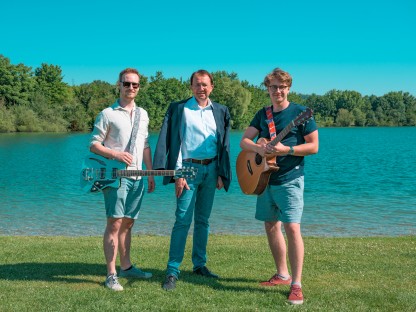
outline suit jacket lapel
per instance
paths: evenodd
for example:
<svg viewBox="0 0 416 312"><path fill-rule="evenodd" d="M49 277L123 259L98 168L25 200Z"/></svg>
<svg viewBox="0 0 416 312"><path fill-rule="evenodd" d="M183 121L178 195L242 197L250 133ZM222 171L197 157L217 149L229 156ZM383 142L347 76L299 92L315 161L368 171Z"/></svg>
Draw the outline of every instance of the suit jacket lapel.
<svg viewBox="0 0 416 312"><path fill-rule="evenodd" d="M221 124L221 113L217 106L218 105L214 102L212 102L213 112L214 117L216 125L217 125L217 137L220 138L221 136L219 129L219 128Z"/></svg>
<svg viewBox="0 0 416 312"><path fill-rule="evenodd" d="M177 109L178 109L177 114L178 112L177 125L175 125L179 128L178 130L180 138L180 142L182 142L183 138L183 134L181 130L182 120L183 119L184 107L187 101L186 101L179 103Z"/></svg>

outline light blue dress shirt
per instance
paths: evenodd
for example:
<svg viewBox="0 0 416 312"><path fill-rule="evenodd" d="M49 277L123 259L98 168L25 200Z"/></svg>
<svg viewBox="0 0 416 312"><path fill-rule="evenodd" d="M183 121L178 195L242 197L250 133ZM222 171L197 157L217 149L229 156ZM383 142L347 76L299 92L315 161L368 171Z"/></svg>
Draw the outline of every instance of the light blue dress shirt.
<svg viewBox="0 0 416 312"><path fill-rule="evenodd" d="M177 169L182 168L182 160L189 158L200 159L198 160L213 158L217 155L217 149L216 124L213 113L213 109L211 101L208 98L208 105L202 109L198 104L194 96L185 103L181 128L181 139L182 137L181 150L176 165Z"/></svg>

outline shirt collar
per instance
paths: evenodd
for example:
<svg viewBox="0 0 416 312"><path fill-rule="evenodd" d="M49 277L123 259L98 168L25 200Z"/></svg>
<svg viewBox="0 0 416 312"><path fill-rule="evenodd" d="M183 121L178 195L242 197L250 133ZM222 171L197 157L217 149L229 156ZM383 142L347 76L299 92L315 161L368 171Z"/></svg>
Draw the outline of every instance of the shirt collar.
<svg viewBox="0 0 416 312"><path fill-rule="evenodd" d="M116 100L116 101L112 106L113 110L125 110L124 108L120 106L119 101L120 100ZM137 111L136 110L138 106L137 107L136 102L133 109L133 111Z"/></svg>
<svg viewBox="0 0 416 312"><path fill-rule="evenodd" d="M212 103L210 99L208 97L208 103L206 107L202 108L199 105L195 97L193 96L187 101L186 105L188 108L204 110L205 109L210 108L212 107Z"/></svg>

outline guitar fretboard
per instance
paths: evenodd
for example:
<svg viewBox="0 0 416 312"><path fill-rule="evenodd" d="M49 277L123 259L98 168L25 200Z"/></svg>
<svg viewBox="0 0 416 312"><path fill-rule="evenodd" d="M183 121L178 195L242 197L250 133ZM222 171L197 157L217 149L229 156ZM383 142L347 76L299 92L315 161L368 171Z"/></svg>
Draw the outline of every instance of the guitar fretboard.
<svg viewBox="0 0 416 312"><path fill-rule="evenodd" d="M294 126L294 122L293 121L288 125L280 132L279 133L270 143L270 145L274 146L284 138L290 131Z"/></svg>
<svg viewBox="0 0 416 312"><path fill-rule="evenodd" d="M274 146L279 142L289 133L292 128L304 122L308 119L312 117L312 109L308 108L300 114L285 127L269 144L273 146Z"/></svg>
<svg viewBox="0 0 416 312"><path fill-rule="evenodd" d="M116 177L125 177L144 176L175 176L176 174L176 170L117 170L116 173Z"/></svg>

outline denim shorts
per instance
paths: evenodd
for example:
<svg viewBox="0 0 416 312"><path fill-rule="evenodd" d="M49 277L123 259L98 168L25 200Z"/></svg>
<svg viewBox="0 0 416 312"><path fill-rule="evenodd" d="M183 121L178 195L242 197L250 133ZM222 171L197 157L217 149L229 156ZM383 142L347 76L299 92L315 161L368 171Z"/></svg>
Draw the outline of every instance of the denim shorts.
<svg viewBox="0 0 416 312"><path fill-rule="evenodd" d="M126 218L137 219L139 214L144 192L143 179L137 180L125 178L121 178L121 184L119 188L108 187L103 190L106 213L108 218Z"/></svg>
<svg viewBox="0 0 416 312"><path fill-rule="evenodd" d="M285 223L301 223L301 219L303 211L304 201L304 175L291 181L281 185L268 185L263 193L257 197L257 201L255 219L262 221L281 221Z"/></svg>

